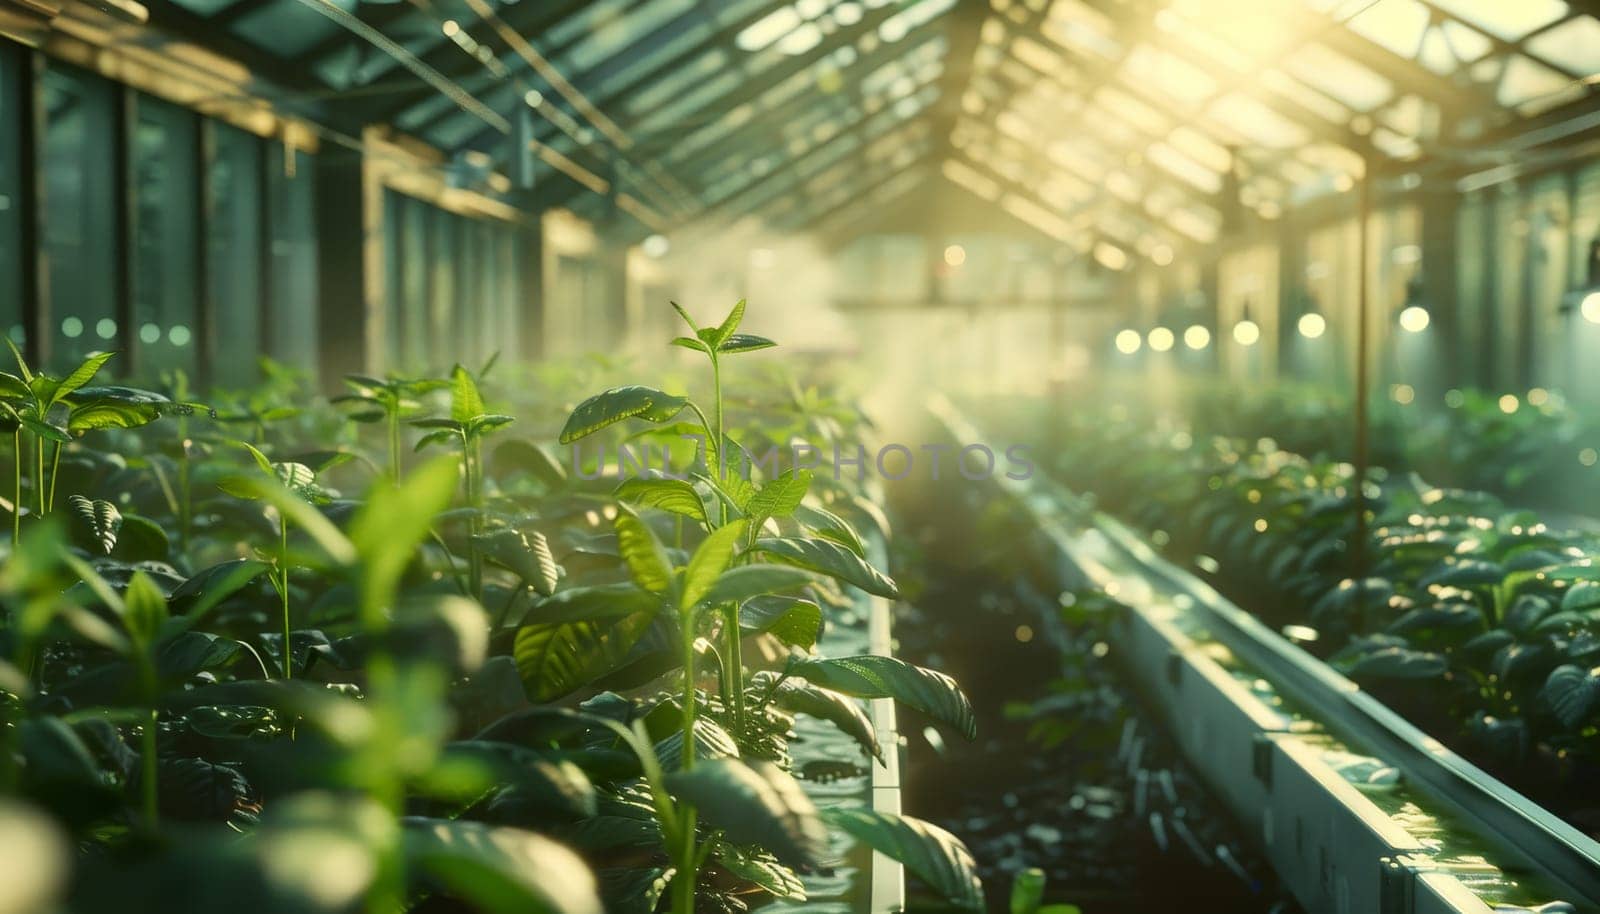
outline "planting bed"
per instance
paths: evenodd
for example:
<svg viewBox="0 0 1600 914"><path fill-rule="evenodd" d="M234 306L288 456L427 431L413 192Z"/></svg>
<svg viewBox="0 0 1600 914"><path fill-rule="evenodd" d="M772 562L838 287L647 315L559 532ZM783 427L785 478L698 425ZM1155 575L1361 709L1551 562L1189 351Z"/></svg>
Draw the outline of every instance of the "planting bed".
<svg viewBox="0 0 1600 914"><path fill-rule="evenodd" d="M1136 655L1144 652L1143 675L1182 725L1196 727L1184 746L1190 757L1212 767L1212 779L1244 818L1256 817L1269 843L1284 841L1280 769L1286 756L1296 769L1326 769L1306 783L1327 783L1324 793L1371 841L1329 840L1333 855L1305 861L1306 846L1328 849L1300 838L1305 788L1294 789L1295 850L1273 860L1301 900L1312 910L1341 910L1346 903L1391 903L1384 892L1404 892L1410 910L1469 910L1539 904L1558 898L1594 904L1600 846L1428 738L1362 691L1193 579L1160 561L1151 547L1108 518L1095 519L1082 500L1036 483L1009 483L1020 503L1049 530L1061 555L1093 582L1129 601L1132 629L1121 631L1119 642ZM1461 641L1423 641L1424 648L1358 635L1353 646L1334 653L1335 664L1363 682L1410 680L1410 690L1382 689L1376 695L1403 696L1405 709L1420 708L1447 688ZM1266 540L1298 559L1309 546L1284 517L1280 494L1253 459L1229 459L1227 449L1208 490L1230 492L1229 473L1242 477L1247 530L1252 545ZM1215 517L1189 503L1176 466L1161 485L1138 476L1160 462L1159 450L1153 459L1130 456L1107 477L1146 497L1133 503L1167 521L1157 536L1164 544ZM1242 555L1236 547L1221 576L1216 558L1203 557L1200 565L1260 605L1262 583L1275 588L1283 579L1282 562L1260 580L1272 548ZM1296 615L1291 592L1266 617L1292 620L1285 632L1314 647L1326 622ZM1425 583L1420 594L1442 601L1473 586L1459 577L1450 591ZM1589 567L1576 547L1541 562L1576 569ZM1535 593L1554 579L1559 603L1562 576L1534 573L1519 580ZM1418 893L1453 879L1461 885L1425 905ZM1280 475L1311 486L1318 472L1290 466ZM1408 605L1393 614L1411 620L1427 614ZM1393 534L1379 526L1374 532L1380 552ZM1290 520L1338 515L1337 506ZM1492 593L1495 600L1530 597L1530 593ZM1357 589L1347 585L1332 591L1334 601ZM1492 542L1493 525L1472 526ZM1339 785L1354 776L1361 794ZM1387 869L1384 881L1374 876L1379 859ZM1064 465L1062 472L1084 474L1085 467ZM1462 598L1478 618L1483 606ZM1417 675L1415 665L1426 662L1431 672ZM1462 560L1445 559L1447 574ZM1276 527L1278 540L1260 536ZM1318 735L1327 727L1338 739Z"/></svg>
<svg viewBox="0 0 1600 914"><path fill-rule="evenodd" d="M900 718L909 750L905 803L960 835L972 847L989 891L990 910L1005 910L1005 888L1031 867L1045 872L1050 900L1079 906L1089 912L1295 910L1264 858L1178 751L1157 708L1150 705L1117 666L1120 644L1108 625L1113 615L1093 592L1062 592L1067 583L1036 544L1026 521L983 487L907 485L894 488L892 502L903 521L898 542L909 557L899 565L928 571L906 582L914 597L898 614L896 636L901 656L957 674L973 698L981 735L975 743L951 742L925 730L920 715L909 711Z"/></svg>

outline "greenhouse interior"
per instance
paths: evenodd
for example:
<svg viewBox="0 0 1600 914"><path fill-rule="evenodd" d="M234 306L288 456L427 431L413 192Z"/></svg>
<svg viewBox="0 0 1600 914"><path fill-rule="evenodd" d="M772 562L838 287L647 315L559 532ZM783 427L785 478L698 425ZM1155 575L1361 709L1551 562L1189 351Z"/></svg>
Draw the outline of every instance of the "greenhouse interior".
<svg viewBox="0 0 1600 914"><path fill-rule="evenodd" d="M0 914L744 914L1479 914L1600 910L1600 0L0 0L0 337L0 682Z"/></svg>

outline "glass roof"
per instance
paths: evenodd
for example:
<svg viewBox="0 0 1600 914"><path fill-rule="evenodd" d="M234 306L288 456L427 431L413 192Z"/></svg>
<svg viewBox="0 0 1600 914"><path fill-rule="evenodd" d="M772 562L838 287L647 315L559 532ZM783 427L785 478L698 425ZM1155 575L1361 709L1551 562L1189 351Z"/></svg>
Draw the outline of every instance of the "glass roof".
<svg viewBox="0 0 1600 914"><path fill-rule="evenodd" d="M153 27L184 27L191 41L224 34L296 109L334 129L383 122L460 160L490 161L506 175L524 142L538 155L525 193L530 206L565 205L595 216L616 212L615 196L646 230L661 231L698 219L760 215L799 226L888 199L876 190L938 176L998 205L1051 237L1094 251L1099 243L1133 251L1213 239L1236 204L1264 219L1278 218L1285 205L1349 189L1367 159L1401 168L1447 155L1481 137L1509 139L1564 115L1600 107L1600 5L1576 0L998 0L972 6L950 0L166 0L152 0Z"/></svg>

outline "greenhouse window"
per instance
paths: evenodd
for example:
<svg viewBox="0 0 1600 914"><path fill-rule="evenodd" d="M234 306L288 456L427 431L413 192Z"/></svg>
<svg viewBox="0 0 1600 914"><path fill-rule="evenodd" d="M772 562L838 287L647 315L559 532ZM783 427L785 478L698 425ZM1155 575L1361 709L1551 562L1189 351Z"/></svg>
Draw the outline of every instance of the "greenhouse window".
<svg viewBox="0 0 1600 914"><path fill-rule="evenodd" d="M1385 0L1360 12L1348 20L1347 25L1354 32L1402 57L1413 58L1418 52L1431 19L1430 10L1417 0Z"/></svg>
<svg viewBox="0 0 1600 914"><path fill-rule="evenodd" d="M1438 6L1465 21L1482 28L1497 38L1506 41L1515 41L1567 14L1568 6L1563 0L1520 0L1514 3L1488 2L1481 0L1435 0Z"/></svg>
<svg viewBox="0 0 1600 914"><path fill-rule="evenodd" d="M1588 16L1578 16L1535 36L1526 42L1527 50L1577 76L1590 76L1600 72L1600 22Z"/></svg>

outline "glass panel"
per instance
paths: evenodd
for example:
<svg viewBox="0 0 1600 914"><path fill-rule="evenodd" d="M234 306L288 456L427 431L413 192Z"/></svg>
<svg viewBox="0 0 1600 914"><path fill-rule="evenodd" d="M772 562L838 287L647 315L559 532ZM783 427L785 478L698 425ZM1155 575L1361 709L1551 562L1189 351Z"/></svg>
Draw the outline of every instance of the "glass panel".
<svg viewBox="0 0 1600 914"><path fill-rule="evenodd" d="M9 333L14 341L21 343L24 339L21 311L21 270L23 253L21 249L21 199L20 149L21 117L19 90L21 83L21 68L26 58L8 43L0 42L0 333Z"/></svg>
<svg viewBox="0 0 1600 914"><path fill-rule="evenodd" d="M1391 82L1372 70L1320 44L1309 44L1297 50L1284 66L1286 70L1308 84L1348 106L1359 111L1368 111L1387 101L1395 90Z"/></svg>
<svg viewBox="0 0 1600 914"><path fill-rule="evenodd" d="M221 123L209 123L215 140L209 170L208 273L213 321L209 334L212 344L211 382L225 387L246 385L257 379L257 357L261 354L260 337L262 249L261 141L253 135Z"/></svg>
<svg viewBox="0 0 1600 914"><path fill-rule="evenodd" d="M403 370L414 373L427 367L431 329L429 314L430 280L428 206L412 198L402 196L402 283L400 329L403 340Z"/></svg>
<svg viewBox="0 0 1600 914"><path fill-rule="evenodd" d="M1574 75L1584 77L1600 73L1600 22L1586 16L1579 16L1527 41L1526 49L1567 70Z"/></svg>
<svg viewBox="0 0 1600 914"><path fill-rule="evenodd" d="M1477 25L1500 38L1509 41L1518 39L1566 14L1568 5L1560 0L1518 0L1514 2L1499 0L1435 0L1436 5L1466 21Z"/></svg>
<svg viewBox="0 0 1600 914"><path fill-rule="evenodd" d="M270 235L270 319L267 342L268 350L275 360L314 372L318 347L317 253L311 155L279 143L271 143L267 154L268 224Z"/></svg>
<svg viewBox="0 0 1600 914"><path fill-rule="evenodd" d="M149 380L163 371L181 369L193 377L197 360L193 337L200 293L195 260L198 250L196 184L195 180L198 119L191 112L143 95L137 99L137 119L133 144L134 193L135 203L134 327L129 335L134 341L139 374Z"/></svg>
<svg viewBox="0 0 1600 914"><path fill-rule="evenodd" d="M49 266L50 321L55 331L50 361L58 368L76 363L92 351L111 348L116 335L113 278L115 274L112 202L113 168L110 145L102 140L113 132L112 88L109 83L76 70L51 67L43 76L43 99L47 113L44 171L46 211L45 243Z"/></svg>
<svg viewBox="0 0 1600 914"><path fill-rule="evenodd" d="M1348 27L1355 32L1403 57L1416 57L1430 19L1430 11L1416 0L1385 0L1366 9L1349 20Z"/></svg>
<svg viewBox="0 0 1600 914"><path fill-rule="evenodd" d="M1558 72L1535 62L1522 55L1513 55L1507 62L1496 98L1501 104L1509 107L1559 93L1571 86L1572 80Z"/></svg>
<svg viewBox="0 0 1600 914"><path fill-rule="evenodd" d="M458 277L458 247L457 218L440 210L427 206L431 234L430 265L431 281L429 311L431 332L422 354L424 363L433 368L445 368L459 347L460 342L457 323L454 318L455 303L460 292Z"/></svg>

